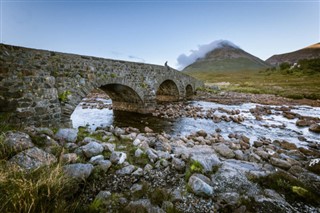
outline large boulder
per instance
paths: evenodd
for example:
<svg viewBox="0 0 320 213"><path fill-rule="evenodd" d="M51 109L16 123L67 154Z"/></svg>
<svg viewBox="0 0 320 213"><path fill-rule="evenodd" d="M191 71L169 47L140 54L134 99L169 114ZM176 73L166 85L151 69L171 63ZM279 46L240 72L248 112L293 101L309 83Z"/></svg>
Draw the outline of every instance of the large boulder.
<svg viewBox="0 0 320 213"><path fill-rule="evenodd" d="M93 165L89 164L86 164L78 163L76 164L71 164L63 166L63 170L66 175L71 178L79 181L84 180L88 178L92 172L93 168L94 168Z"/></svg>
<svg viewBox="0 0 320 213"><path fill-rule="evenodd" d="M21 132L16 132L10 131L5 134L4 144L5 147L4 147L8 154L14 154L30 148L34 147L34 145L29 135L25 133Z"/></svg>
<svg viewBox="0 0 320 213"><path fill-rule="evenodd" d="M189 178L188 185L191 189L192 189L193 193L199 196L205 197L209 197L213 196L213 192L214 192L212 187L201 178L196 175L198 174L194 174Z"/></svg>
<svg viewBox="0 0 320 213"><path fill-rule="evenodd" d="M73 143L76 142L77 139L78 129L68 128L63 128L59 129L55 136L56 138L64 141Z"/></svg>
<svg viewBox="0 0 320 213"><path fill-rule="evenodd" d="M19 153L11 158L9 161L11 163L20 166L21 168L29 170L38 168L43 166L50 165L53 163L57 162L57 160L55 156L40 149L36 147L35 147L28 149Z"/></svg>

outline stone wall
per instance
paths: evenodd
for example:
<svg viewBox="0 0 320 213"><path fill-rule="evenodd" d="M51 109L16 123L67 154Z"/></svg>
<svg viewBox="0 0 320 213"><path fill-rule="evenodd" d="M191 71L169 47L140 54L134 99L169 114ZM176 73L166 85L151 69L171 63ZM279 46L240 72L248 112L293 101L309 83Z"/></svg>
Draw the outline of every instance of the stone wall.
<svg viewBox="0 0 320 213"><path fill-rule="evenodd" d="M113 95L114 109L133 111L144 113L152 112L156 105L156 94L160 86L164 81L169 80L175 83L178 89L178 94L171 94L181 100L186 98L186 88L191 86L193 90L203 85L203 83L174 69L167 70L166 67L155 65L114 60L71 54L60 53L51 51L33 49L0 44L0 113L10 115L10 122L15 124L45 126L63 125L70 126L70 116L80 101L95 88L101 88L110 95Z"/></svg>

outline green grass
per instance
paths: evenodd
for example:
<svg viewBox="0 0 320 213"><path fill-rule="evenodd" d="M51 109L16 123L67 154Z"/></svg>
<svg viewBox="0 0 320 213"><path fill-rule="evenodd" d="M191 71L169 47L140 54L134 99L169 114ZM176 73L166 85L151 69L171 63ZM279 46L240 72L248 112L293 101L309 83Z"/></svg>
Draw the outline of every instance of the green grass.
<svg viewBox="0 0 320 213"><path fill-rule="evenodd" d="M229 82L229 85L221 86L221 89L225 90L245 93L264 94L272 94L290 98L299 99L303 98L314 99L320 99L320 73L310 72L295 71L289 72L289 74L287 70L273 70L269 69L268 71L246 71L230 72L226 71L222 72L217 71L215 72L206 72L188 73L192 76L201 80L205 81L207 84L223 82Z"/></svg>

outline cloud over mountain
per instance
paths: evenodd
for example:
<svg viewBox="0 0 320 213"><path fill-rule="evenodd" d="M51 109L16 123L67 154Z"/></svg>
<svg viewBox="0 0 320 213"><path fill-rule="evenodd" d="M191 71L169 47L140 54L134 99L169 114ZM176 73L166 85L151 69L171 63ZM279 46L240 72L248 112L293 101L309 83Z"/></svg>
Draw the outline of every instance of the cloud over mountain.
<svg viewBox="0 0 320 213"><path fill-rule="evenodd" d="M190 54L189 55L183 54L179 55L177 59L177 66L179 70L181 70L187 66L195 62L197 59L205 57L206 54L211 51L217 48L220 48L226 45L232 46L236 48L240 48L228 40L217 40L210 43L209 44L199 45L198 46L196 50L190 50Z"/></svg>

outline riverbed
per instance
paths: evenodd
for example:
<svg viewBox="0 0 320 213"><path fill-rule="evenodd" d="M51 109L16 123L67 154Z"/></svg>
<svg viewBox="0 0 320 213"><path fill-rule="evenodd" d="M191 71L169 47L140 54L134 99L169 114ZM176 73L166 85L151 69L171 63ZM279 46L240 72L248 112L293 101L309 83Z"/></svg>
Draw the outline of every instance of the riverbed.
<svg viewBox="0 0 320 213"><path fill-rule="evenodd" d="M279 110L279 106L271 105L266 105L251 103L245 103L238 105L229 105L203 101L191 101L183 104L184 106L193 107L200 109L199 113L205 113L210 112L212 116L224 117L229 116L227 112L234 111L238 111L237 115L243 118L243 122L226 121L222 120L218 122L210 118L192 117L181 116L176 118L170 118L126 112L112 111L112 103L110 99L108 100L100 98L96 101L110 107L99 108L93 103L85 108L83 103L79 104L71 116L74 128L81 126L86 126L93 131L98 127L103 127L111 125L121 127L127 127L129 126L143 130L146 126L159 133L164 132L174 137L179 137L192 134L199 130L204 130L209 133L213 134L219 132L225 139L232 140L232 135L244 135L250 138L251 143L259 139L284 140L294 143L298 146L306 146L311 143L320 143L320 134L311 132L308 127L300 127L295 124L298 118L288 119ZM309 116L320 120L320 107L314 107L303 105L298 106L291 106L289 110L302 116ZM261 119L257 119L250 110L256 108L257 106L270 108L271 113L267 114L261 115Z"/></svg>

